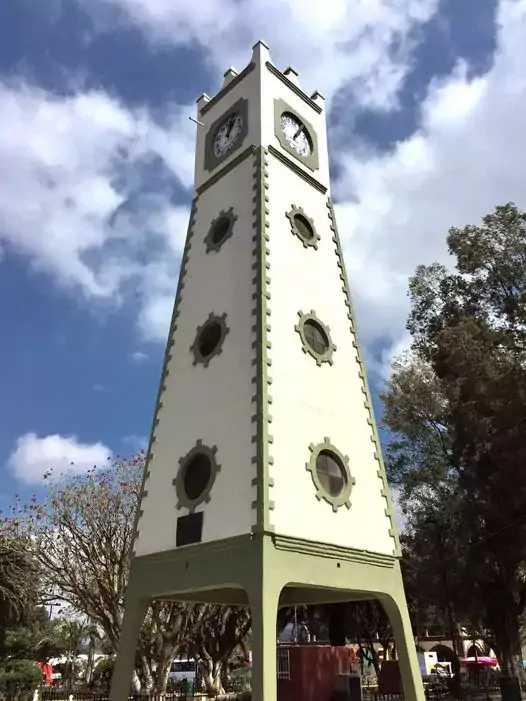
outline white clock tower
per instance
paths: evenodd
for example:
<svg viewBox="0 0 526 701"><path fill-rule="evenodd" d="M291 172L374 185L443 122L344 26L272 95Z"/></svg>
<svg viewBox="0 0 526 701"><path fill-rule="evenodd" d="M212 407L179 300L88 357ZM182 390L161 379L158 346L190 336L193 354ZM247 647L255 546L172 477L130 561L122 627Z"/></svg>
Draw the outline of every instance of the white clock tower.
<svg viewBox="0 0 526 701"><path fill-rule="evenodd" d="M219 93L198 99L195 192L149 446L119 650L110 701L125 699L132 674L137 636L149 601L157 599L248 605L251 609L253 648L252 691L254 701L276 701L276 618L278 607L376 598L384 605L393 626L406 701L424 698L399 565L400 554L389 493L360 350L330 190L324 97L317 92L306 95L292 67L282 72L273 65L266 44L256 43L251 61L241 73L229 68Z"/></svg>

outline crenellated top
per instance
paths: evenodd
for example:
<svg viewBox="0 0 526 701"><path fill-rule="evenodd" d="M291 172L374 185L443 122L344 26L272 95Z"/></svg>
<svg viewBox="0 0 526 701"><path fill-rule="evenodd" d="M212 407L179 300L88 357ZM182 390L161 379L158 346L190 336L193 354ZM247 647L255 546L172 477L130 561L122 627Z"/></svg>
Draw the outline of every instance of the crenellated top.
<svg viewBox="0 0 526 701"><path fill-rule="evenodd" d="M313 109L318 113L322 112L325 99L316 89L310 96L301 88L298 71L289 65L283 72L275 66L271 58L269 47L264 41L260 40L253 47L251 59L247 66L240 72L231 66L224 74L222 86L213 97L203 94L197 99L199 114L203 115L207 112L251 72L257 67L265 66L268 70L285 84Z"/></svg>

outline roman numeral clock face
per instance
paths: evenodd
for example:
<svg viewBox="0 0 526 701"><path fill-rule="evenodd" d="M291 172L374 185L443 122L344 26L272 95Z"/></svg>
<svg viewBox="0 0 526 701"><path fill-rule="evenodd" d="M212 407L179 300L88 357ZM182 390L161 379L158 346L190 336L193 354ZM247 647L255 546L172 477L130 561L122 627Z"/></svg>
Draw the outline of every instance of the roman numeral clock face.
<svg viewBox="0 0 526 701"><path fill-rule="evenodd" d="M231 151L239 138L240 137L243 125L243 119L241 115L237 113L234 113L227 118L220 126L217 131L214 138L213 145L214 154L216 158L221 157Z"/></svg>

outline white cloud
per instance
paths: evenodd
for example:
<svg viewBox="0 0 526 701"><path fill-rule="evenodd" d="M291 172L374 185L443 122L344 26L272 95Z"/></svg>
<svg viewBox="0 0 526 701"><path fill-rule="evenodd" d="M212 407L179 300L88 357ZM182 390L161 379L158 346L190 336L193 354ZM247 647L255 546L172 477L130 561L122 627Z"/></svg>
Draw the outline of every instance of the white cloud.
<svg viewBox="0 0 526 701"><path fill-rule="evenodd" d="M118 8L124 10L128 21L142 29L154 42L182 45L199 44L219 77L230 64L240 69L247 64L249 47L261 38L269 43L274 61L279 65L291 62L301 70L301 81L312 90L318 89L327 96L334 96L340 89L351 95L357 103L382 109L395 106L399 88L409 68L415 29L430 19L438 7L439 0L337 0L323 3L316 0L211 0L199 5L191 0L78 0L86 10L100 19L103 15L108 18L108 10Z"/></svg>
<svg viewBox="0 0 526 701"><path fill-rule="evenodd" d="M173 178L186 188L190 188L193 177L193 127L187 118L192 108L167 104L163 127L156 123L145 110L131 111L104 92L90 92L58 97L24 84L0 85L0 242L27 257L34 268L51 274L60 285L79 288L87 299L101 299L117 305L131 284L139 295L139 310L148 320L151 306L157 308L159 295L174 289L187 222L187 206L172 206L170 201L171 191L141 196L133 202L129 201L130 192L146 179L143 170L159 158ZM163 325L155 318L154 325L142 328L147 337L156 339L165 337L168 320ZM149 281L151 259L157 276L156 281ZM149 257L147 264L141 263L145 250Z"/></svg>
<svg viewBox="0 0 526 701"><path fill-rule="evenodd" d="M129 435L121 439L121 441L125 448L133 453L137 453L141 450L145 450L148 446L148 437L146 436Z"/></svg>
<svg viewBox="0 0 526 701"><path fill-rule="evenodd" d="M438 261L450 263L444 241L449 227L476 223L497 205L513 199L521 207L526 207L526 153L524 147L524 125L526 121L526 76L522 67L526 61L526 1L500 0L498 46L492 68L482 77L470 79L464 65L460 62L451 76L432 84L421 109L421 124L409 139L398 143L388 154L342 152L340 162L345 174L337 186L339 229L344 241L347 267L357 303L359 325L366 342L381 339L403 349L407 338L403 328L408 311L407 280L418 264Z"/></svg>
<svg viewBox="0 0 526 701"><path fill-rule="evenodd" d="M150 357L146 354L140 351L134 351L134 352L130 354L130 357L133 362L137 364L142 364L148 361Z"/></svg>
<svg viewBox="0 0 526 701"><path fill-rule="evenodd" d="M108 447L99 442L91 444L82 443L74 436L61 436L56 434L43 437L39 437L34 433L30 432L18 438L15 447L8 460L8 465L19 480L27 484L38 484L51 469L53 476L57 477L65 473L83 473L95 466L100 467L104 466L112 453Z"/></svg>
<svg viewBox="0 0 526 701"><path fill-rule="evenodd" d="M158 157L181 183L191 185L195 128L187 118L194 108L167 104L162 125L144 110L129 110L106 93L92 92L61 98L21 85L0 88L0 242L27 254L35 267L49 271L62 284L79 286L86 296L118 302L131 290L139 297L137 324L144 338L164 341L172 309L180 253L188 219L188 207L173 206L163 192L141 198L133 213L120 206L140 177L144 160ZM432 84L421 106L419 127L411 137L397 143L389 153L379 153L355 141L347 149L338 126L338 156L342 175L333 187L338 200L337 213L362 338L368 348L374 340L389 346L375 369L385 377L392 352L406 343L404 324L408 309L407 280L419 262L447 261L445 238L449 226L475 223L497 204L511 199L526 207L523 184L526 180L523 126L526 121L526 77L522 68L526 61L526 0L500 0L498 46L493 65L485 76L472 79L461 62L449 76ZM155 42L201 46L218 78L228 65L244 68L253 42L260 37L269 42L273 58L281 68L292 61L306 90L317 88L333 99L334 114L351 134L353 115L338 108L339 95L352 96L352 103L384 110L396 108L399 89L412 65L415 31L435 13L439 0L336 0L322 4L313 0L212 0L199 6L189 0L92 0L84 6L90 13L117 7ZM158 244L145 260L140 256L153 234ZM103 20L111 23L111 11Z"/></svg>

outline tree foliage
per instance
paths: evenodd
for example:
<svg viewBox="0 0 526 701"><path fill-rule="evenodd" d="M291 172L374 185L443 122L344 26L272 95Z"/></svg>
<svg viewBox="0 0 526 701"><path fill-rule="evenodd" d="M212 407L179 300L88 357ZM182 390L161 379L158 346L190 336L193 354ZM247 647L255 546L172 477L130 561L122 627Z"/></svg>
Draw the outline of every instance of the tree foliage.
<svg viewBox="0 0 526 701"><path fill-rule="evenodd" d="M526 607L526 390L526 216L510 203L484 218L482 225L451 229L447 241L450 254L457 263L453 272L441 265L419 266L410 282L411 311L407 327L412 336L411 353L396 361L387 390L383 396L385 425L396 435L386 451L390 478L400 486L401 501L408 518L408 533L405 539L406 550L420 565L419 592L427 592L427 604L446 588L456 612L478 629L489 630L506 674L523 676L518 623ZM435 542L436 558L426 558L424 545Z"/></svg>
<svg viewBox="0 0 526 701"><path fill-rule="evenodd" d="M0 657L4 651L6 630L11 626L22 620L35 602L37 593L37 589L35 584L36 570L35 564L30 555L25 538L8 528L0 528ZM5 516L3 523L9 523Z"/></svg>
<svg viewBox="0 0 526 701"><path fill-rule="evenodd" d="M34 497L29 504L19 504L11 518L3 522L2 530L12 538L24 538L26 553L37 566L44 596L70 606L100 628L112 651L117 652L124 610L124 604L134 532L135 515L139 502L140 487L145 456L143 451L129 460L121 460L102 469L95 467L82 475L66 475L55 480L51 469L46 475L49 485L47 497L39 504ZM202 668L208 668L208 686L220 687L220 674L225 663L242 640L250 626L250 617L246 611L236 608L203 606L167 601L153 601L149 607L139 638L136 658L135 687L163 693L173 658L188 652L197 656Z"/></svg>
<svg viewBox="0 0 526 701"><path fill-rule="evenodd" d="M63 622L59 619L50 619L48 612L43 606L37 606L26 614L22 622L6 630L4 654L6 658L25 659L47 663L50 658L62 656L67 650L68 642L63 630Z"/></svg>

